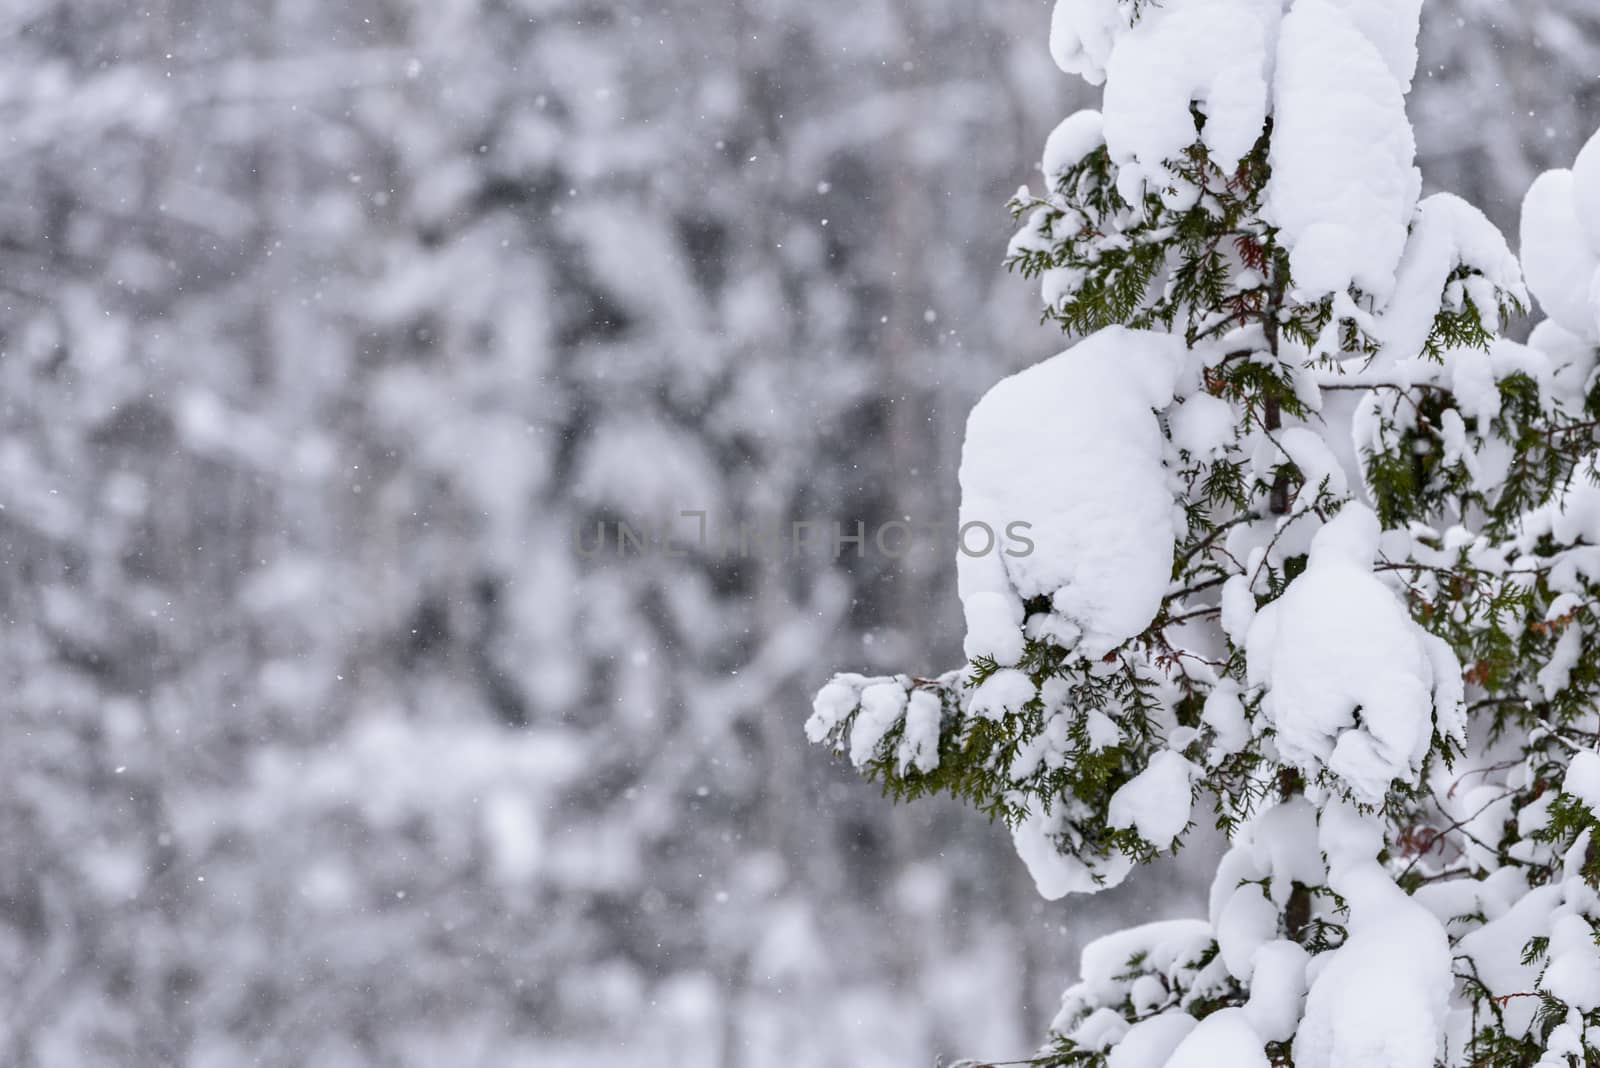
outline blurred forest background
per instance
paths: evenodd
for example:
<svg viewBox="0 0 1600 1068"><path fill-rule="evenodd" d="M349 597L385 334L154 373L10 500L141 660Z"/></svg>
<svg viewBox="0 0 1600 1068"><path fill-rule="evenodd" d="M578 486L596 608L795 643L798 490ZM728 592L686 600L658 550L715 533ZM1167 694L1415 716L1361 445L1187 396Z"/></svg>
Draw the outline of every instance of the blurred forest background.
<svg viewBox="0 0 1600 1068"><path fill-rule="evenodd" d="M0 1063L9 1066L418 1066L912 1068L944 1055L1022 1056L1042 1033L1084 938L1116 919L1193 906L1183 872L1150 873L1107 900L1039 903L1002 830L937 803L896 809L802 740L811 691L833 668L956 664L959 621L950 559L635 557L574 552L573 528L702 508L719 523L954 521L955 469L966 408L996 377L1058 349L1026 284L999 269L1010 225L1002 210L1058 118L1090 101L1049 63L1044 0L8 0L0 12ZM1531 175L1571 156L1600 118L1600 1L1431 0L1414 112L1428 184L1468 194L1508 227Z"/></svg>

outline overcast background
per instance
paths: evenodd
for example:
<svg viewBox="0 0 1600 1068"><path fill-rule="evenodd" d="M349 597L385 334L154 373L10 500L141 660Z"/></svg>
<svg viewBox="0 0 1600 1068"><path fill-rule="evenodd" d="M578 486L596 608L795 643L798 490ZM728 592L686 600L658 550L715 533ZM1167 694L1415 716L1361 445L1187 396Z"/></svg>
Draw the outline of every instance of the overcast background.
<svg viewBox="0 0 1600 1068"><path fill-rule="evenodd" d="M895 809L800 734L812 691L835 669L938 671L960 661L951 551L809 557L577 553L573 533L703 510L713 533L814 521L943 523L952 534L961 426L970 403L999 376L1055 350L1026 283L1003 274L1007 197L1028 180L1048 129L1091 96L1049 63L1042 0L5 0L0 22L0 1061L8 1066L539 1066L543 1068L925 1068L938 1054L1017 1058L1038 1043L1083 940L1115 921L1195 909L1197 888L1181 869L1147 873L1107 900L1040 903L999 827L938 802ZM1468 193L1506 227L1536 170L1568 161L1599 119L1600 3L1588 0L1430 0L1414 113L1428 185Z"/></svg>

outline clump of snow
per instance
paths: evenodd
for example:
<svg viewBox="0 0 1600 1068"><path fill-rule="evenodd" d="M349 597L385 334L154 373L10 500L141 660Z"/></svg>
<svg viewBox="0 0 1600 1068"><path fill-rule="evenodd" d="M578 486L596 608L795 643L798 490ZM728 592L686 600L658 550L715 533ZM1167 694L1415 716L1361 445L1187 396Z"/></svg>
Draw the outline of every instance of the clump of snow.
<svg viewBox="0 0 1600 1068"><path fill-rule="evenodd" d="M822 742L858 707L861 684L865 681L860 675L840 675L833 679L819 691L813 702L813 710L805 725L807 739L814 744Z"/></svg>
<svg viewBox="0 0 1600 1068"><path fill-rule="evenodd" d="M1249 627L1257 612L1257 604L1247 575L1241 574L1230 577L1223 586L1221 597L1221 624L1224 631L1236 645L1244 643Z"/></svg>
<svg viewBox="0 0 1600 1068"><path fill-rule="evenodd" d="M1236 434L1235 414L1232 405L1225 400L1206 394L1196 394L1172 410L1169 419L1171 437L1174 444L1196 459L1209 460L1218 456L1234 441Z"/></svg>
<svg viewBox="0 0 1600 1068"><path fill-rule="evenodd" d="M1054 610L1081 629L1084 655L1098 657L1141 632L1157 614L1170 579L1175 539L1174 506L1163 461L1164 438L1155 411L1169 406L1184 355L1182 340L1166 335L1112 328L1091 336L1073 348L1000 382L977 404L969 419L960 473L962 525L979 521L1000 532L1013 522L1029 522L1033 552L1018 557L999 553L958 556L958 583L969 621L968 656L1011 657L1016 647L1006 620L1020 619L1022 601L1038 596L1051 597Z"/></svg>
<svg viewBox="0 0 1600 1068"><path fill-rule="evenodd" d="M1423 351L1441 305L1441 294L1449 304L1456 305L1470 297L1491 333L1498 325L1496 288L1523 300L1526 296L1520 266L1500 231L1476 208L1452 194L1438 194L1424 199L1418 206L1409 241L1399 267L1393 296L1379 321L1378 336L1390 357L1410 357ZM1451 274L1463 264L1480 273L1459 286L1459 291L1447 291Z"/></svg>
<svg viewBox="0 0 1600 1068"><path fill-rule="evenodd" d="M1117 163L1140 162L1145 170L1159 171L1164 161L1175 159L1197 139L1192 103L1208 117L1200 137L1224 172L1232 171L1261 135L1268 112L1268 92L1273 46L1282 5L1276 0L1173 0L1148 10L1118 40L1108 60L1104 107L1106 143Z"/></svg>
<svg viewBox="0 0 1600 1068"><path fill-rule="evenodd" d="M1371 571L1380 535L1376 516L1364 506L1350 503L1313 539L1308 566L1279 599L1262 609L1250 626L1246 644L1249 682L1265 687L1262 709L1275 729L1282 758L1312 775L1325 768L1339 776L1358 799L1379 804L1393 781L1414 781L1434 737L1436 697L1442 697L1441 719L1447 731L1461 723L1459 669L1441 672L1449 652L1431 644L1391 591Z"/></svg>
<svg viewBox="0 0 1600 1068"><path fill-rule="evenodd" d="M1362 815L1346 805L1333 805L1322 813L1322 847L1330 862L1329 885L1345 899L1350 911L1346 940L1338 949L1318 957L1311 965L1312 979L1301 1024L1291 1048L1297 1068L1433 1068L1442 1049L1453 982L1451 949L1439 921L1395 884L1374 857L1384 838L1376 817Z"/></svg>
<svg viewBox="0 0 1600 1068"><path fill-rule="evenodd" d="M1143 839L1160 848L1168 848L1189 825L1192 801L1191 783L1197 772L1193 765L1179 754L1168 749L1154 754L1146 768L1114 793L1108 805L1109 825L1114 828L1134 828Z"/></svg>
<svg viewBox="0 0 1600 1068"><path fill-rule="evenodd" d="M1214 750L1217 757L1223 757L1238 753L1247 747L1253 735L1236 685L1229 680L1217 685L1208 696L1203 707L1202 722L1213 731Z"/></svg>
<svg viewBox="0 0 1600 1068"><path fill-rule="evenodd" d="M1247 883L1236 888L1223 907L1217 921L1217 937L1220 953L1230 974L1241 980L1248 980L1252 973L1256 953L1278 936L1279 910L1258 885Z"/></svg>
<svg viewBox="0 0 1600 1068"><path fill-rule="evenodd" d="M907 706L908 695L905 688L897 682L885 681L866 687L861 694L859 711L850 733L850 760L859 769L872 759L885 734L898 723Z"/></svg>
<svg viewBox="0 0 1600 1068"><path fill-rule="evenodd" d="M974 691L969 707L970 714L983 718L998 720L1021 711L1023 707L1037 696L1038 691L1031 678L1023 672L1012 668L1002 668L989 676Z"/></svg>
<svg viewBox="0 0 1600 1068"><path fill-rule="evenodd" d="M1551 170L1536 178L1524 200L1521 219L1521 256L1529 288L1547 315L1566 330L1591 341L1600 340L1600 325L1596 311L1596 282L1600 264L1600 243L1592 242L1579 209L1580 195L1572 170ZM1585 194L1585 206L1593 206L1593 197ZM1600 160L1593 168L1600 171Z"/></svg>
<svg viewBox="0 0 1600 1068"><path fill-rule="evenodd" d="M1563 781L1561 791L1573 797L1600 816L1600 754L1589 749L1574 754Z"/></svg>
<svg viewBox="0 0 1600 1068"><path fill-rule="evenodd" d="M1586 460L1550 501L1524 516L1520 523L1520 543L1526 548L1532 548L1540 537L1549 534L1558 544L1570 546L1580 544L1600 547L1600 488L1584 474L1584 468L1590 461Z"/></svg>
<svg viewBox="0 0 1600 1068"><path fill-rule="evenodd" d="M1420 176L1414 165L1415 143L1404 105L1405 80L1395 70L1404 67L1403 49L1396 42L1408 20L1385 16L1371 3L1334 0L1299 0L1283 19L1276 66L1274 128L1266 211L1291 251L1291 271L1296 285L1306 296L1344 292L1352 283L1381 303L1389 298L1420 189ZM1414 9L1414 0L1398 6Z"/></svg>
<svg viewBox="0 0 1600 1068"><path fill-rule="evenodd" d="M1214 926L1221 927L1223 913L1235 895L1246 888L1244 884L1265 880L1268 899L1281 909L1290 900L1295 883L1312 887L1324 881L1325 871L1318 843L1316 811L1304 797L1298 797L1274 806L1259 814L1242 829L1218 868L1210 892L1209 915ZM1260 887L1248 887L1259 895Z"/></svg>
<svg viewBox="0 0 1600 1068"><path fill-rule="evenodd" d="M1047 138L1040 166L1047 181L1047 188L1051 187L1058 176L1080 162L1104 143L1103 120L1100 112L1090 108L1073 113L1059 123Z"/></svg>
<svg viewBox="0 0 1600 1068"><path fill-rule="evenodd" d="M1545 622L1553 625L1560 635L1548 660L1536 675L1536 681L1548 701L1569 685L1572 671L1579 663L1582 652L1584 628L1576 623L1559 623L1568 613L1574 613L1583 605L1583 599L1576 593L1565 591L1554 598L1545 614Z"/></svg>
<svg viewBox="0 0 1600 1068"><path fill-rule="evenodd" d="M1250 976L1250 994L1245 1009L1246 1016L1257 1033L1266 1041L1287 1041L1292 1037L1299 1024L1303 1011L1306 992L1306 972L1310 956L1298 943L1280 939L1262 945L1254 955Z"/></svg>
<svg viewBox="0 0 1600 1068"><path fill-rule="evenodd" d="M1210 926L1202 920L1182 919L1160 921L1128 928L1098 938L1088 944L1081 953L1079 984L1071 993L1101 1004L1117 1004L1129 992L1132 981L1126 978L1131 960L1140 959L1145 971L1158 975L1169 974L1178 966L1199 957L1212 942Z"/></svg>
<svg viewBox="0 0 1600 1068"><path fill-rule="evenodd" d="M1588 921L1579 915L1564 915L1554 922L1550 936L1551 960L1541 981L1543 988L1570 1007L1586 1013L1600 1007L1600 948L1595 945L1594 934Z"/></svg>
<svg viewBox="0 0 1600 1068"><path fill-rule="evenodd" d="M1090 894L1121 884L1132 870L1134 861L1126 855L1115 851L1107 858L1091 863L1063 851L1059 839L1065 831L1067 802L1058 800L1048 814L1033 807L1012 831L1013 845L1035 882L1039 894L1047 900L1056 900L1069 894Z"/></svg>
<svg viewBox="0 0 1600 1068"><path fill-rule="evenodd" d="M1057 0L1052 19L1049 44L1052 57L1064 72L1079 75L1092 84L1101 84L1106 78L1105 67L1117 37L1128 28L1130 21L1126 0Z"/></svg>
<svg viewBox="0 0 1600 1068"><path fill-rule="evenodd" d="M915 689L909 696L899 756L899 764L902 771L908 766L927 773L937 768L940 761L939 744L942 715L942 704L938 696L926 689Z"/></svg>
<svg viewBox="0 0 1600 1068"><path fill-rule="evenodd" d="M1001 666L1012 666L1018 663L1024 653L1023 608L1020 599L1003 593L982 591L966 597L963 604L966 627L964 650L968 658L989 657Z"/></svg>
<svg viewBox="0 0 1600 1068"><path fill-rule="evenodd" d="M1181 1011L1170 1011L1141 1021L1133 1025L1108 1056L1105 1068L1163 1068L1179 1045L1195 1029L1197 1022L1193 1016Z"/></svg>
<svg viewBox="0 0 1600 1068"><path fill-rule="evenodd" d="M1577 156L1572 169L1574 206L1584 234L1591 249L1600 249L1600 133L1596 133L1586 143Z"/></svg>
<svg viewBox="0 0 1600 1068"><path fill-rule="evenodd" d="M1404 91L1410 90L1418 59L1417 44L1422 0L1335 0L1335 5L1343 10L1351 21L1381 54L1392 75Z"/></svg>
<svg viewBox="0 0 1600 1068"><path fill-rule="evenodd" d="M1165 1064L1165 1068L1215 1068L1225 1065L1229 1068L1271 1068L1265 1053L1263 1040L1254 1030L1244 1010L1239 1008L1226 1008L1208 1015L1184 1040Z"/></svg>
<svg viewBox="0 0 1600 1068"><path fill-rule="evenodd" d="M1494 998L1503 998L1502 1020L1508 1035L1522 1035L1532 1027L1538 1007L1537 999L1507 996L1533 990L1541 967L1536 963L1523 963L1523 949L1533 937L1548 937L1551 913L1561 905L1562 888L1553 884L1529 890L1516 871L1502 868L1501 879L1486 881L1485 888L1491 891L1501 889L1490 882L1505 884L1514 879L1521 885L1508 886L1506 894L1481 893L1481 903L1474 902L1490 921L1460 938L1456 950ZM1502 898L1520 894L1510 903Z"/></svg>

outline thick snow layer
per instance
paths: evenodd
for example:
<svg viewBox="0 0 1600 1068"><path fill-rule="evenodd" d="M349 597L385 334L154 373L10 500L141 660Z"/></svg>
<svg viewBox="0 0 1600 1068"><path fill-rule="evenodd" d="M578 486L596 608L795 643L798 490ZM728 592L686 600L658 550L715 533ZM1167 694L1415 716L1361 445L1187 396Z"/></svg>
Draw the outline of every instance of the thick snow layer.
<svg viewBox="0 0 1600 1068"><path fill-rule="evenodd" d="M1002 668L991 675L975 689L969 707L970 714L978 717L995 720L1003 719L1006 715L1020 712L1026 704L1034 699L1038 692L1031 678L1022 671L1012 668Z"/></svg>
<svg viewBox="0 0 1600 1068"><path fill-rule="evenodd" d="M1553 925L1550 938L1551 959L1540 984L1550 993L1571 1007L1586 1013L1600 1007L1600 948L1596 948L1593 932L1588 921L1576 914L1560 917Z"/></svg>
<svg viewBox="0 0 1600 1068"><path fill-rule="evenodd" d="M1600 488L1584 474L1590 460L1586 459L1584 463L1550 501L1522 517L1519 543L1530 550L1540 537L1549 534L1559 545L1570 546L1581 543L1592 546L1600 546Z"/></svg>
<svg viewBox="0 0 1600 1068"><path fill-rule="evenodd" d="M1049 45L1052 57L1060 68L1067 73L1080 75L1092 84L1099 84L1105 80L1105 67L1118 35L1127 29L1130 19L1123 0L1057 0L1052 19Z"/></svg>
<svg viewBox="0 0 1600 1068"><path fill-rule="evenodd" d="M1120 930L1094 940L1083 949L1080 960L1080 988L1086 996L1099 1003L1119 1002L1128 984L1123 978L1129 970L1130 962L1137 958L1143 961L1143 969L1155 974L1166 974L1177 964L1195 959L1209 944L1212 938L1210 926L1203 920L1182 919L1160 921Z"/></svg>
<svg viewBox="0 0 1600 1068"><path fill-rule="evenodd" d="M1238 753L1247 747L1253 735L1236 685L1229 680L1217 685L1207 697L1203 709L1202 722L1212 730L1215 752L1220 757Z"/></svg>
<svg viewBox="0 0 1600 1068"><path fill-rule="evenodd" d="M1536 325L1528 338L1528 347L1544 355L1551 365L1551 388L1554 396L1574 408L1580 408L1587 393L1591 378L1600 360L1600 354L1592 343L1548 318Z"/></svg>
<svg viewBox="0 0 1600 1068"><path fill-rule="evenodd" d="M1432 646L1390 590L1371 573L1379 536L1378 520L1367 507L1351 503L1313 539L1308 566L1278 600L1263 608L1251 624L1246 644L1249 682L1266 687L1262 708L1276 730L1278 747L1285 760L1312 774L1325 767L1339 776L1359 799L1380 803L1392 781L1415 779L1434 733L1435 688L1454 704L1459 678L1436 688L1436 664L1445 663L1444 654ZM1459 722L1459 707L1442 709L1447 729Z"/></svg>
<svg viewBox="0 0 1600 1068"><path fill-rule="evenodd" d="M1073 113L1059 123L1047 138L1040 166L1047 180L1047 187L1052 188L1056 177L1077 164L1104 143L1103 124L1101 113L1090 108Z"/></svg>
<svg viewBox="0 0 1600 1068"><path fill-rule="evenodd" d="M1322 845L1330 863L1330 885L1349 905L1348 937L1341 947L1316 959L1304 1016L1292 1047L1296 1068L1431 1068L1441 1051L1453 981L1450 945L1437 919L1400 889L1374 858L1383 836L1374 819L1337 804L1322 813Z"/></svg>
<svg viewBox="0 0 1600 1068"><path fill-rule="evenodd" d="M927 773L937 768L940 760L939 745L942 705L938 696L922 688L910 692L898 762L903 772L908 766Z"/></svg>
<svg viewBox="0 0 1600 1068"><path fill-rule="evenodd" d="M1080 859L1062 852L1057 841L1063 825L1062 801L1048 815L1034 808L1012 831L1014 847L1030 873L1041 896L1048 900L1056 900L1069 894L1090 894L1119 885L1133 869L1133 861L1123 853L1115 852L1092 867Z"/></svg>
<svg viewBox="0 0 1600 1068"><path fill-rule="evenodd" d="M1168 848L1186 828L1190 820L1192 799L1191 780L1197 773L1193 765L1179 754L1170 750L1162 750L1154 755L1145 769L1113 794L1108 809L1109 824L1114 828L1134 828L1142 838L1159 848Z"/></svg>
<svg viewBox="0 0 1600 1068"><path fill-rule="evenodd" d="M1276 0L1171 0L1145 10L1135 25L1121 36L1109 58L1104 105L1106 143L1117 163L1136 161L1155 171L1197 139L1191 104L1196 103L1207 117L1202 138L1225 173L1233 169L1261 135L1269 109L1268 89L1281 4Z"/></svg>
<svg viewBox="0 0 1600 1068"><path fill-rule="evenodd" d="M1600 132L1592 136L1579 153L1572 169L1574 207L1584 234L1590 248L1600 250Z"/></svg>
<svg viewBox="0 0 1600 1068"><path fill-rule="evenodd" d="M1600 754L1589 749L1574 754L1563 781L1562 792L1572 796L1596 813L1600 815Z"/></svg>
<svg viewBox="0 0 1600 1068"><path fill-rule="evenodd" d="M1595 284L1600 264L1600 245L1590 244L1579 210L1579 196L1572 170L1551 170L1536 178L1524 200L1521 219L1521 255L1528 286L1547 315L1567 330L1591 341L1600 339L1600 326L1597 322ZM1596 194L1585 192L1584 201L1592 206ZM1590 166L1600 171L1600 162Z"/></svg>
<svg viewBox="0 0 1600 1068"><path fill-rule="evenodd" d="M963 605L966 626L965 651L970 660L985 655L1004 667L1016 665L1024 653L1023 609L1020 599L1013 595L996 592L977 592L965 598Z"/></svg>
<svg viewBox="0 0 1600 1068"><path fill-rule="evenodd" d="M1165 1068L1270 1068L1262 1038L1254 1031L1244 1010L1239 1008L1226 1008L1207 1016L1184 1040L1166 1063Z"/></svg>
<svg viewBox="0 0 1600 1068"><path fill-rule="evenodd" d="M1113 328L1093 335L1073 348L1000 382L977 404L969 419L960 473L962 525L981 521L997 532L1016 522L1028 522L1034 549L1026 556L960 554L957 579L969 621L968 656L1011 657L1016 648L1007 619L1019 619L1022 600L1050 596L1056 611L1081 628L1084 654L1097 657L1141 632L1155 616L1170 581L1176 532L1173 500L1163 462L1164 440L1155 411L1169 406L1183 357L1182 341L1171 336ZM1008 607L998 608L982 595L997 595Z"/></svg>
<svg viewBox="0 0 1600 1068"><path fill-rule="evenodd" d="M1385 360L1410 359L1422 352L1445 297L1449 276L1462 263L1481 271L1484 283L1524 298L1521 268L1502 234L1481 211L1452 194L1436 194L1419 203L1415 220L1399 269L1393 295L1379 322L1379 339L1385 344ZM1477 293L1466 291L1492 330L1497 312L1492 289Z"/></svg>
<svg viewBox="0 0 1600 1068"><path fill-rule="evenodd" d="M1504 998L1502 1014L1506 1032L1520 1036L1532 1026L1539 1004L1537 999L1507 996L1534 989L1540 969L1539 963L1523 964L1523 950L1532 938L1548 935L1551 912L1560 904L1562 893L1560 886L1546 885L1526 892L1509 907L1486 912L1491 921L1465 935L1458 941L1457 950L1493 997ZM1510 877L1518 876L1514 870L1503 869Z"/></svg>
<svg viewBox="0 0 1600 1068"><path fill-rule="evenodd" d="M1278 909L1255 883L1247 883L1235 889L1221 910L1216 929L1219 951L1230 974L1241 980L1249 980L1254 966L1256 953L1278 936Z"/></svg>
<svg viewBox="0 0 1600 1068"><path fill-rule="evenodd" d="M1174 1051L1195 1028L1198 1021L1186 1012L1172 1011L1141 1021L1133 1026L1108 1056L1105 1068L1164 1068Z"/></svg>
<svg viewBox="0 0 1600 1068"><path fill-rule="evenodd" d="M1306 950L1294 941L1275 940L1260 947L1254 955L1249 999L1245 1007L1245 1013L1255 1031L1266 1041L1286 1041L1292 1038L1302 1016L1306 991L1306 970L1310 958Z"/></svg>
<svg viewBox="0 0 1600 1068"><path fill-rule="evenodd" d="M860 689L865 679L858 675L842 675L834 678L820 690L813 702L813 711L805 725L806 736L813 744L822 742L858 706Z"/></svg>
<svg viewBox="0 0 1600 1068"><path fill-rule="evenodd" d="M1296 286L1307 295L1340 293L1353 283L1382 303L1388 299L1420 188L1420 177L1414 165L1415 144L1404 106L1404 84L1391 65L1404 66L1391 34L1402 32L1405 19L1392 20L1366 10L1386 0L1359 3L1336 0L1300 0L1283 19L1275 77L1275 118L1266 211L1291 249L1291 270Z"/></svg>
<svg viewBox="0 0 1600 1068"><path fill-rule="evenodd" d="M887 732L898 723L906 709L908 697L906 689L896 681L885 681L866 687L861 694L860 708L850 734L850 760L859 769L874 757L879 743Z"/></svg>
<svg viewBox="0 0 1600 1068"><path fill-rule="evenodd" d="M1170 431L1173 443L1196 459L1210 460L1220 455L1235 439L1237 431L1233 405L1221 398L1202 393L1190 397L1181 405L1173 409L1169 417Z"/></svg>
<svg viewBox="0 0 1600 1068"><path fill-rule="evenodd" d="M1273 806L1258 815L1242 828L1233 846L1224 857L1214 877L1208 900L1208 915L1214 927L1224 926L1224 913L1243 883L1266 879L1268 899L1281 909L1290 900L1295 882L1308 886L1320 885L1325 879L1323 860L1319 849L1315 809L1303 796Z"/></svg>
<svg viewBox="0 0 1600 1068"><path fill-rule="evenodd" d="M1392 75L1406 92L1410 89L1418 59L1417 44L1422 0L1334 0L1333 6L1343 9L1350 20L1381 54Z"/></svg>

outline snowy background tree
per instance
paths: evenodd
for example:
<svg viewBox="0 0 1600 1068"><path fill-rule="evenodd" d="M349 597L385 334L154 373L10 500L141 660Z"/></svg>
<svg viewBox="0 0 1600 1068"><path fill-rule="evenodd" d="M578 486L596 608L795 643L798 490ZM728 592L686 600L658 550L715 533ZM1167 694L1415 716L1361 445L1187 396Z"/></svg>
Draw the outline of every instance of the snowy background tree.
<svg viewBox="0 0 1600 1068"><path fill-rule="evenodd" d="M1042 191L1017 194L1010 265L1041 282L1045 314L1077 343L994 386L971 412L960 469L962 529L1028 529L1026 552L981 542L957 561L968 665L942 677L839 675L818 696L807 728L900 798L947 792L1004 821L1042 896L1052 899L1114 887L1208 821L1228 836L1203 917L1138 925L1094 940L1033 1065L1129 1068L1294 1064L1300 1068L1581 1065L1600 1059L1600 721L1595 621L1597 346L1600 342L1600 136L1533 183L1521 208L1521 265L1487 215L1448 192L1424 197L1406 101L1417 70L1420 3L1301 0L1057 0L1049 46L1060 67L1104 88L1101 109L1072 113L1045 142ZM1531 290L1545 316L1524 345L1507 337Z"/></svg>
<svg viewBox="0 0 1600 1068"><path fill-rule="evenodd" d="M957 660L964 628L948 553L801 559L584 555L572 533L692 506L726 525L910 517L955 536L963 421L983 389L1058 345L1006 273L1002 208L1056 117L1090 97L1051 65L1038 2L758 0L615 5L566 0L13 1L0 9L0 663L8 693L0 736L0 1065L285 1065L924 1066L960 1051L1023 1052L1037 1041L1084 940L1152 910L1194 912L1210 879L1208 856L1067 907L1046 902L982 815L953 804L884 807L875 787L814 757L797 727L824 661L877 673ZM1504 6L1435 0L1412 100L1424 173L1511 227L1531 176L1573 161L1587 134L1594 19L1580 0Z"/></svg>

